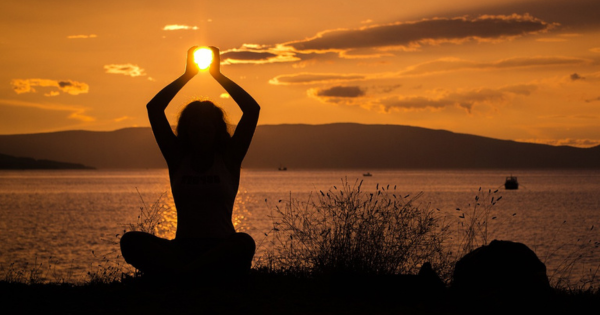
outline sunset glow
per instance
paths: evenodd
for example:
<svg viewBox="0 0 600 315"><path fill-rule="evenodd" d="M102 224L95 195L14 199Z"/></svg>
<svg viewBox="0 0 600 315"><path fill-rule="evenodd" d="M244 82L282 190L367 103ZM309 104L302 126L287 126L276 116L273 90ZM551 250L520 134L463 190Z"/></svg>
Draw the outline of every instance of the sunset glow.
<svg viewBox="0 0 600 315"><path fill-rule="evenodd" d="M193 46L215 46L221 50L221 71L247 90L262 105L260 124L323 124L341 122L416 126L501 139L559 145L588 147L600 145L600 18L600 2L596 0L455 1L427 0L416 2L378 0L368 1L305 1L301 3L254 1L249 9L246 2L213 3L184 0L175 5L159 1L99 2L88 7L31 0L6 3L0 13L2 58L0 101L0 134L35 133L77 129L106 131L135 126L149 127L144 106L154 94L184 71L187 50ZM199 76L180 92L174 102L182 104L199 97L219 100L234 122L242 115L232 99L221 97L223 90L206 76ZM178 111L177 106L167 108L167 117L174 122Z"/></svg>

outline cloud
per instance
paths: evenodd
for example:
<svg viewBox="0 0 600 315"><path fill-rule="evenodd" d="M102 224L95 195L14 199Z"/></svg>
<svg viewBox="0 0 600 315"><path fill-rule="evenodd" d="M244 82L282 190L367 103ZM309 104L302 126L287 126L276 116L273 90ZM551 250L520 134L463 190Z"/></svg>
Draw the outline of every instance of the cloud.
<svg viewBox="0 0 600 315"><path fill-rule="evenodd" d="M335 83L355 81L362 81L376 79L399 79L414 76L422 76L456 71L471 70L497 70L517 68L536 67L565 66L583 65L590 62L590 60L570 57L552 56L539 56L535 57L517 57L488 62L478 62L456 58L443 58L411 66L403 70L396 72L364 74L340 74L304 73L280 75L270 80L269 83L275 85L303 85L314 84Z"/></svg>
<svg viewBox="0 0 600 315"><path fill-rule="evenodd" d="M35 87L50 87L56 88L64 93L67 93L72 95L76 95L89 92L89 86L88 84L75 81L71 80L62 80L40 79L35 78L33 79L15 79L11 80L11 84L13 89L17 94L28 93L37 93ZM45 94L47 96L54 96L58 95L58 91L54 90Z"/></svg>
<svg viewBox="0 0 600 315"><path fill-rule="evenodd" d="M536 39L536 41L541 42L563 42L567 41L571 38L574 38L583 36L583 34L575 33L564 33L562 34L557 34L556 37L550 37L540 38Z"/></svg>
<svg viewBox="0 0 600 315"><path fill-rule="evenodd" d="M397 84L395 85L384 85L362 86L355 85L351 86L338 85L325 88L312 88L307 91L307 95L324 103L352 106L358 106L370 109L374 107L381 108L381 104L374 104L384 97L381 95L390 93L397 89L401 85Z"/></svg>
<svg viewBox="0 0 600 315"><path fill-rule="evenodd" d="M598 98L587 99L584 101L588 103L600 101L600 97L596 97Z"/></svg>
<svg viewBox="0 0 600 315"><path fill-rule="evenodd" d="M444 91L438 92L438 96L429 97L419 96L399 96L383 99L379 102L380 108L387 112L394 110L408 110L406 111L416 110L433 109L433 110L454 106L462 108L470 113L474 105L486 103L489 104L498 104L518 96L529 96L538 86L522 84L523 85L514 85L495 89L491 88L484 88L454 91L452 92Z"/></svg>
<svg viewBox="0 0 600 315"><path fill-rule="evenodd" d="M261 64L281 62L287 62L297 61L301 60L286 48L282 49L281 47L270 47L253 44L244 44L242 48L229 50L221 52L221 60L223 64Z"/></svg>
<svg viewBox="0 0 600 315"><path fill-rule="evenodd" d="M419 64L408 68L398 74L402 75L423 75L446 72L464 70L496 70L516 68L535 67L564 66L582 65L591 61L579 58L556 56L537 56L535 57L518 57L510 58L489 62L477 62L455 58L444 58Z"/></svg>
<svg viewBox="0 0 600 315"><path fill-rule="evenodd" d="M113 119L113 122L120 122L128 120L132 120L135 118L127 116L123 116L118 118Z"/></svg>
<svg viewBox="0 0 600 315"><path fill-rule="evenodd" d="M266 63L274 59L278 58L279 55L272 53L268 51L261 51L239 50L230 50L232 51L227 51L221 54L221 59L225 64L246 63Z"/></svg>
<svg viewBox="0 0 600 315"><path fill-rule="evenodd" d="M546 42L550 43L557 42L565 42L568 40L564 38L558 38L554 37L556 38L540 38L536 39L536 41L541 42Z"/></svg>
<svg viewBox="0 0 600 315"><path fill-rule="evenodd" d="M309 94L311 94L317 97L336 97L353 98L360 97L365 95L365 90L358 86L335 86L330 88L322 89L317 88L309 90Z"/></svg>
<svg viewBox="0 0 600 315"><path fill-rule="evenodd" d="M515 141L520 142L525 142L542 144L546 144L556 146L570 146L584 148L588 148L600 145L600 140L594 139L576 139L566 138L564 139L515 139Z"/></svg>
<svg viewBox="0 0 600 315"><path fill-rule="evenodd" d="M578 73L573 73L570 75L564 77L562 81L578 82L578 84L584 84L582 83L590 84L594 85L600 82L600 72L593 72L591 73L580 74Z"/></svg>
<svg viewBox="0 0 600 315"><path fill-rule="evenodd" d="M364 97L343 97L343 92L348 92L352 90L336 89L327 89L323 90L315 89L310 89L308 92L309 96L317 99L324 103L341 104L348 106L357 106L362 107L368 110L373 110L388 113L394 111L422 111L426 110L435 111L440 110L445 108L456 107L464 109L467 113L471 113L474 106L478 105L485 104L497 107L513 99L518 96L527 96L534 92L538 87L530 84L521 84L495 88L489 88L469 89L452 91L444 90L429 91L426 95L414 95L410 96L402 95L385 96L367 97L366 93L359 95ZM385 89L384 91L392 91L392 89ZM335 91L340 91L337 96ZM364 87L360 89L364 92Z"/></svg>
<svg viewBox="0 0 600 315"><path fill-rule="evenodd" d="M327 58L327 53L342 58L369 58L393 55L393 51L400 50L414 50L426 45L438 45L444 43L458 44L471 41L480 42L496 42L511 39L522 36L543 33L557 26L533 17L527 14L523 15L514 14L509 16L503 15L485 15L475 18L462 17L425 19L412 22L397 22L388 24L370 25L355 29L339 29L322 31L312 38L281 43L273 45L245 44L240 48L222 52L222 59L225 64L248 63L263 64L277 62L297 62L312 58Z"/></svg>
<svg viewBox="0 0 600 315"><path fill-rule="evenodd" d="M573 57L544 56L539 56L535 57L519 57L504 59L493 63L486 67L493 68L505 68L528 67L551 66L578 65L583 64L590 61L589 60Z"/></svg>
<svg viewBox="0 0 600 315"><path fill-rule="evenodd" d="M509 16L501 15L486 15L475 18L460 17L454 18L442 18L426 19L414 22L399 22L381 25L367 26L357 29L344 29L324 31L309 39L290 42L281 45L292 48L296 52L338 52L341 56L350 50L370 48L391 48L412 50L423 45L435 45L443 43L460 43L468 41L500 41L531 34L536 34L548 31L553 25L528 15L513 14Z"/></svg>
<svg viewBox="0 0 600 315"><path fill-rule="evenodd" d="M582 37L583 35L584 34L576 33L562 33L564 34L559 34L559 36L564 37L572 37L570 38L578 37Z"/></svg>
<svg viewBox="0 0 600 315"><path fill-rule="evenodd" d="M70 35L66 37L69 39L82 39L95 38L98 36L94 34L89 34L91 35Z"/></svg>
<svg viewBox="0 0 600 315"><path fill-rule="evenodd" d="M269 83L275 85L285 85L306 84L327 83L342 82L358 80L363 80L368 77L364 75L354 74L333 74L311 73L298 73L300 74L282 75L278 76L270 80Z"/></svg>
<svg viewBox="0 0 600 315"><path fill-rule="evenodd" d="M600 53L600 47L595 47L597 48L591 48L590 51L596 53Z"/></svg>
<svg viewBox="0 0 600 315"><path fill-rule="evenodd" d="M22 107L35 108L44 110L57 111L63 111L68 112L67 118L81 121L86 122L91 122L96 120L95 118L90 116L86 114L87 109L82 107L52 103L38 103L15 100L0 99L0 105L18 107Z"/></svg>
<svg viewBox="0 0 600 315"><path fill-rule="evenodd" d="M561 114L557 114L555 115L546 115L538 116L538 118L545 119L562 119L560 120L568 119L589 120L599 120L600 116L596 115L577 114L567 115Z"/></svg>
<svg viewBox="0 0 600 315"><path fill-rule="evenodd" d="M48 97L56 96L60 95L60 92L56 91L51 91L49 92L44 94L44 96L50 96Z"/></svg>
<svg viewBox="0 0 600 315"><path fill-rule="evenodd" d="M580 76L579 74L575 73L574 73L570 75L570 79L574 81L584 79L586 78Z"/></svg>
<svg viewBox="0 0 600 315"><path fill-rule="evenodd" d="M167 25L162 29L166 31L181 30L198 30L198 28L197 26L193 26L181 25L173 24L175 25Z"/></svg>
<svg viewBox="0 0 600 315"><path fill-rule="evenodd" d="M136 65L130 64L112 64L108 65L105 65L104 68L106 71L106 73L113 74L121 74L131 76L131 77L144 76L146 75L145 70Z"/></svg>

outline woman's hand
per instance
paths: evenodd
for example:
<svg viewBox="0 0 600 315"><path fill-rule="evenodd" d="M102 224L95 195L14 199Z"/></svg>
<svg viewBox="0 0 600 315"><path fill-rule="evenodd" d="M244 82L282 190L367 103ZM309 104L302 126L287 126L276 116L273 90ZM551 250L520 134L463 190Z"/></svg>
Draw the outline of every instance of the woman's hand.
<svg viewBox="0 0 600 315"><path fill-rule="evenodd" d="M213 57L209 70L210 74L215 78L221 75L220 68L220 52L218 48L213 46L209 46L209 49L211 49L213 56Z"/></svg>
<svg viewBox="0 0 600 315"><path fill-rule="evenodd" d="M194 53L198 48L197 46L193 46L188 50L187 57L187 62L185 71L185 75L191 76L192 77L199 73L199 69L198 65L195 61L194 57Z"/></svg>

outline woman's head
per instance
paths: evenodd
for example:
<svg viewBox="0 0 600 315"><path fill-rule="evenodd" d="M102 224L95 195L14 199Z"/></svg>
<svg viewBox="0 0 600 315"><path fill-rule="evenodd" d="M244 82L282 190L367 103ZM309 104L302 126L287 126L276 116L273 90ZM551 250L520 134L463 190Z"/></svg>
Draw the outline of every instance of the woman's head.
<svg viewBox="0 0 600 315"><path fill-rule="evenodd" d="M184 147L191 150L195 148L213 150L219 150L223 148L231 137L228 131L228 126L226 116L223 110L210 101L207 100L203 101L194 101L185 106L179 115L176 131L178 138Z"/></svg>

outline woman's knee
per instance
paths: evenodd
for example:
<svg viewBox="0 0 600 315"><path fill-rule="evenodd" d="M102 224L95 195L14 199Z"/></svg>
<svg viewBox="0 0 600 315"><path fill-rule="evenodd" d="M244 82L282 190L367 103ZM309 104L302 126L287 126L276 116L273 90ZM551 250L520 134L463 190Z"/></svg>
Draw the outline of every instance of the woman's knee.
<svg viewBox="0 0 600 315"><path fill-rule="evenodd" d="M230 239L232 241L241 249L245 256L246 256L250 257L250 259L254 256L256 248L256 245L254 240L249 234L241 232L238 232L231 236Z"/></svg>
<svg viewBox="0 0 600 315"><path fill-rule="evenodd" d="M137 243L139 243L140 236L139 233L141 232L131 231L124 234L123 234L120 240L120 244L121 252L126 261L130 261L129 260L137 247Z"/></svg>
<svg viewBox="0 0 600 315"><path fill-rule="evenodd" d="M136 243L138 243L141 238L143 238L142 234L144 234L143 232L131 231L124 234L123 234L120 240L120 245L122 250L127 249L134 248Z"/></svg>
<svg viewBox="0 0 600 315"><path fill-rule="evenodd" d="M143 232L135 231L131 231L125 233L120 240L120 244L121 252L126 261L129 261L131 259L135 260L137 256L143 255L146 252L151 248L155 247L154 244L158 242L159 238L153 235Z"/></svg>

